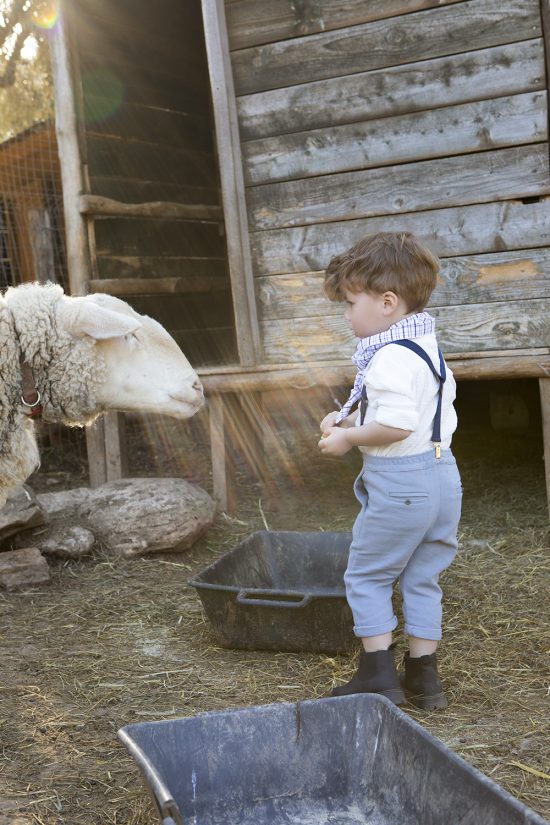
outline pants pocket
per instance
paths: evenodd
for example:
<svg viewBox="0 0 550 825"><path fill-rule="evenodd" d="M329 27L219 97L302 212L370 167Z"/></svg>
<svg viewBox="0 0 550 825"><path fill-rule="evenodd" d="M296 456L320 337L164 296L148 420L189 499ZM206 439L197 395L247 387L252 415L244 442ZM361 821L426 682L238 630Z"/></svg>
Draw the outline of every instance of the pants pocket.
<svg viewBox="0 0 550 825"><path fill-rule="evenodd" d="M389 497L391 501L397 505L404 506L418 506L427 502L428 498L428 494L423 492L415 491L408 492L406 491L389 491Z"/></svg>

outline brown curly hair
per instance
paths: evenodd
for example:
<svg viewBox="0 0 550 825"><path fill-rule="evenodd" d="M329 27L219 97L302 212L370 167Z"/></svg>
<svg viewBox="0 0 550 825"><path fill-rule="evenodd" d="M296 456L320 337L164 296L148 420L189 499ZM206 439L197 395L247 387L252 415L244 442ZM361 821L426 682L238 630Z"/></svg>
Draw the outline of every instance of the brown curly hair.
<svg viewBox="0 0 550 825"><path fill-rule="evenodd" d="M382 294L390 290L403 299L410 313L424 309L436 285L440 266L438 258L422 244L416 236L409 232L380 232L363 238L347 251L332 258L326 269L324 284L325 295L332 301L344 301L346 291Z"/></svg>

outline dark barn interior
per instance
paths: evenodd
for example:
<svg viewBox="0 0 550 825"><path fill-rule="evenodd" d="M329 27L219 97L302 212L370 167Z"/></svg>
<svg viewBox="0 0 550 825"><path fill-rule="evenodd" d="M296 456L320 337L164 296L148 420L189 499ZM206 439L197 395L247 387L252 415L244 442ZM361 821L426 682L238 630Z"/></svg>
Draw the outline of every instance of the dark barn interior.
<svg viewBox="0 0 550 825"><path fill-rule="evenodd" d="M231 363L237 358L223 219L221 215L219 181L209 83L200 2L196 0L174 3L168 0L152 3L142 0L79 0L70 6L79 24L73 26L73 54L78 56L78 74L81 80L81 139L91 195L111 199L123 204L149 204L146 213L130 209L127 216L96 214L88 226L92 236L92 291L107 291L128 301L139 312L151 315L166 326L195 366Z"/></svg>

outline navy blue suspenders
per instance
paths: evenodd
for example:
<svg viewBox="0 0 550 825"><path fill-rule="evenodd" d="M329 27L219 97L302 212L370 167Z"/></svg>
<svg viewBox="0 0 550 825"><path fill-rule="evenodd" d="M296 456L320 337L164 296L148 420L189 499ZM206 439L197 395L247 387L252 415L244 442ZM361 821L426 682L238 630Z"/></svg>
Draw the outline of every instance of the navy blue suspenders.
<svg viewBox="0 0 550 825"><path fill-rule="evenodd" d="M441 350L438 349L439 357L440 373L438 373L426 351L413 341L408 339L403 339L392 342L408 349L416 354L424 360L439 383L437 406L434 421L432 439L435 449L435 454L438 459L441 457L441 417L443 386L446 379L446 371L445 362ZM361 392L360 411L360 422L363 423L365 417L367 405L366 387L363 385Z"/></svg>

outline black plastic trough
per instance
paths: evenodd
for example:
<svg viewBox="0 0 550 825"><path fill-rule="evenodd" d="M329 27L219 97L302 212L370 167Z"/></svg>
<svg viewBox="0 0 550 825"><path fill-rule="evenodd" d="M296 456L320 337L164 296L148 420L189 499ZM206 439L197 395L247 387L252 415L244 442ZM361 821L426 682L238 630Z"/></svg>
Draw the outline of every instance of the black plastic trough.
<svg viewBox="0 0 550 825"><path fill-rule="evenodd" d="M205 713L194 717L129 725L117 733L140 767L154 799L161 825L316 825L549 825L546 821L446 747L386 699L369 693L353 696L247 708L230 712Z"/></svg>
<svg viewBox="0 0 550 825"><path fill-rule="evenodd" d="M343 577L347 564L351 533L339 532L286 532L263 531L254 533L191 580L189 584L197 589L213 631L220 645L233 648L334 653L350 649L357 641L353 633L353 618L346 601Z"/></svg>

